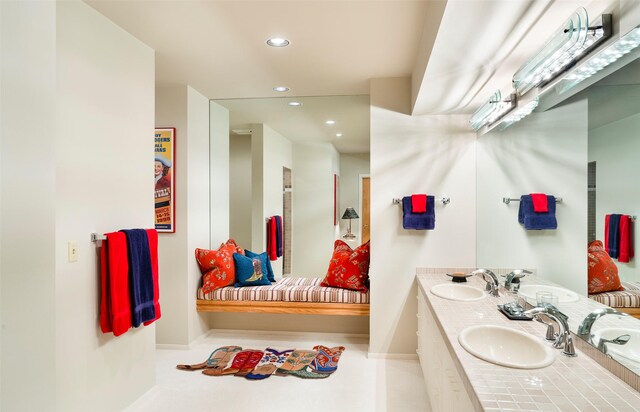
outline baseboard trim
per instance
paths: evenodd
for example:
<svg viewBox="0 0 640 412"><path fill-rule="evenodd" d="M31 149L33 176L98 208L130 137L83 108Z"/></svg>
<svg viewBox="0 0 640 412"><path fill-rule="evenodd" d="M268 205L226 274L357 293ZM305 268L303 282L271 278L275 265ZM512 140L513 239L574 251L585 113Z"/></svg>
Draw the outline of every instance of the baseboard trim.
<svg viewBox="0 0 640 412"><path fill-rule="evenodd" d="M370 359L379 359L402 360L418 360L417 354L410 354L388 353L373 353L369 352L367 356Z"/></svg>
<svg viewBox="0 0 640 412"><path fill-rule="evenodd" d="M184 350L186 351L191 349L191 345L177 344L156 344L156 349L161 350Z"/></svg>

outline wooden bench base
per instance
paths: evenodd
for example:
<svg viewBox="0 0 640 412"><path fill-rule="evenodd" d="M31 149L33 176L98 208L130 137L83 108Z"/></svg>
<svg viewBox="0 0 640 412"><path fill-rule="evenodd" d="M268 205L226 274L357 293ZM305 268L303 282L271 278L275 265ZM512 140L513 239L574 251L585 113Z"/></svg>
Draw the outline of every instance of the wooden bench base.
<svg viewBox="0 0 640 412"><path fill-rule="evenodd" d="M629 314L629 315L634 317L640 319L640 308L614 308L617 310L621 312Z"/></svg>
<svg viewBox="0 0 640 412"><path fill-rule="evenodd" d="M370 304L319 303L315 302L294 302L272 301L224 301L202 300L198 299L196 306L198 312L234 312L257 313L288 314L336 315L359 316L369 316L370 310Z"/></svg>

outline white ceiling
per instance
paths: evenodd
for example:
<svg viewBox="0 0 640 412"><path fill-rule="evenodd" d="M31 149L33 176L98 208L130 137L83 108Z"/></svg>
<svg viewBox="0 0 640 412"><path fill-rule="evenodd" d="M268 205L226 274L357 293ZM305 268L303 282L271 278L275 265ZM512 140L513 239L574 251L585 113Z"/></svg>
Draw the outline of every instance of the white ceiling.
<svg viewBox="0 0 640 412"><path fill-rule="evenodd" d="M305 142L318 141L331 142L340 153L369 153L369 120L370 106L368 94L358 96L330 96L293 98L232 99L214 101L230 110L230 130L243 130L250 129L252 123L264 123L288 139L293 142ZM286 103L293 100L303 103L302 107L290 107ZM335 120L335 125L326 125L326 120ZM343 133L343 137L338 138L334 135L339 132Z"/></svg>
<svg viewBox="0 0 640 412"><path fill-rule="evenodd" d="M282 84L289 87L291 96L313 96L369 94L369 78L409 76L412 70L425 17L427 1L388 0L384 1L332 1L326 0L302 1L131 1L87 0L88 4L156 51L156 79L158 83L189 84L210 99L272 97L279 95L271 89ZM288 47L279 49L266 46L265 40L280 35L292 41Z"/></svg>
<svg viewBox="0 0 640 412"><path fill-rule="evenodd" d="M425 0L419 1L383 0L243 1L133 1L85 0L94 8L156 51L156 81L160 84L188 84L211 99L265 98L270 97L368 95L370 78L414 76L413 114L472 113L498 88L506 95L511 89L511 76L585 0ZM309 130L305 134L323 140L328 139L318 119L334 116L331 112L310 112L300 118L316 123L299 124L300 130ZM361 151L367 144L359 131L353 131L354 141L347 137L336 145L339 151ZM276 129L285 130L287 119L277 112L267 115L262 107L251 117L270 119L264 122ZM292 45L281 49L265 46L265 39L276 36L287 37ZM271 89L279 85L289 86L292 90L283 95ZM246 112L238 123L248 121L250 115ZM283 123L276 127L268 121Z"/></svg>

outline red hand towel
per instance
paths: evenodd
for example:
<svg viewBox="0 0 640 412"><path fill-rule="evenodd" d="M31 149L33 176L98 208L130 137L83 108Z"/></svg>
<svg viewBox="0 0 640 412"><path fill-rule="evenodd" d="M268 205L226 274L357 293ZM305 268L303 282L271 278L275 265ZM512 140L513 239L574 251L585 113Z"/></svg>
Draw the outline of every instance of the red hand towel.
<svg viewBox="0 0 640 412"><path fill-rule="evenodd" d="M161 318L161 311L159 301L159 284L158 257L158 235L156 229L146 229L148 239L151 261L152 270L153 274L154 292L154 300L155 318L150 321L144 322L145 327L157 320Z"/></svg>
<svg viewBox="0 0 640 412"><path fill-rule="evenodd" d="M412 213L426 213L427 207L427 195L425 194L412 194L411 198L412 204Z"/></svg>
<svg viewBox="0 0 640 412"><path fill-rule="evenodd" d="M609 228L610 216L608 213L606 216L605 214L605 218L604 239L604 244L605 250L610 256L609 241Z"/></svg>
<svg viewBox="0 0 640 412"><path fill-rule="evenodd" d="M100 315L100 323L101 331L104 333L112 332L111 321L110 307L109 278L107 260L107 244L103 241L100 249L101 269L101 292Z"/></svg>
<svg viewBox="0 0 640 412"><path fill-rule="evenodd" d="M132 321L130 305L129 282L128 274L129 268L126 236L123 232L106 233L107 240L103 247L103 249L106 245L106 259L103 260L105 273L105 282L106 287L103 291L103 296L107 295L106 304L106 309L110 322L110 328L116 337L122 334L132 327ZM103 318L101 313L101 327ZM105 306L101 304L101 308Z"/></svg>
<svg viewBox="0 0 640 412"><path fill-rule="evenodd" d="M619 228L620 238L620 247L618 259L619 262L628 263L634 255L632 239L632 223L630 217L627 215L622 215L620 218Z"/></svg>
<svg viewBox="0 0 640 412"><path fill-rule="evenodd" d="M273 261L277 260L278 256L277 255L277 241L276 232L277 228L276 221L275 217L271 217L269 220L268 241L267 239L268 252L269 260Z"/></svg>
<svg viewBox="0 0 640 412"><path fill-rule="evenodd" d="M544 213L548 212L548 199L546 194L536 193L531 193L530 195L532 200L534 212L539 213L545 212Z"/></svg>

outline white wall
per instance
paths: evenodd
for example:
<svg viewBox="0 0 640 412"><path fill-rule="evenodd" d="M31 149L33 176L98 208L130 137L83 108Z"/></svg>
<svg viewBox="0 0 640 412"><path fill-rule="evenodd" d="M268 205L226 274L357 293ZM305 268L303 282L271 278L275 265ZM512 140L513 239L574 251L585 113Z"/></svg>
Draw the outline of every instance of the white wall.
<svg viewBox="0 0 640 412"><path fill-rule="evenodd" d="M292 145L290 141L264 124L255 124L251 126L252 132L251 140L252 158L252 239L251 250L256 253L260 253L266 250L266 225L265 218L276 215L283 216L283 166L292 170ZM276 278L282 277L283 258L271 262Z"/></svg>
<svg viewBox="0 0 640 412"><path fill-rule="evenodd" d="M341 218L347 207L353 207L361 218L351 220L352 233L356 235L360 234L360 230L362 219L362 211L360 208L360 175L370 174L370 153L347 154L343 153L340 156L340 164L339 211L339 218ZM349 225L349 220L339 220L340 226L340 236L345 234Z"/></svg>
<svg viewBox="0 0 640 412"><path fill-rule="evenodd" d="M494 131L479 138L477 154L478 169L477 173L478 185L477 213L478 217L478 267L536 267L538 276L552 281L582 294L586 294L587 272L586 250L587 244L587 129L588 125L587 100L577 98L545 113L535 113L502 132ZM532 192L541 192L564 198L563 202L557 205L558 230L527 231L518 223L517 216L519 203L503 204L502 197L516 198Z"/></svg>
<svg viewBox="0 0 640 412"><path fill-rule="evenodd" d="M596 227L597 239L604 241L604 218L606 214L616 213L636 215L640 215L639 194L635 188L640 180L640 169L638 165L638 153L640 153L640 140L637 133L640 129L640 114L637 114L589 131L589 161L596 161ZM629 263L623 263L615 261L620 276L623 280L636 282L640 281L640 269L637 263L640 251L636 246L636 257L631 259ZM638 244L638 231L634 230L634 246Z"/></svg>
<svg viewBox="0 0 640 412"><path fill-rule="evenodd" d="M156 100L155 123L156 127L176 127L176 157L174 166L176 214L176 233L160 233L159 238L159 253L162 319L157 322L157 343L167 345L187 345L207 330L207 325L202 315L197 313L195 307L195 292L201 279L201 275L194 256L195 247L210 248L209 209L209 152L210 148L209 125L209 100L188 85L171 85L156 87Z"/></svg>
<svg viewBox="0 0 640 412"><path fill-rule="evenodd" d="M210 149L209 153L210 165L210 217L211 231L210 235L211 239L210 243L212 248L217 248L223 242L229 239L229 216L230 212L229 205L229 125L229 110L214 102L210 101Z"/></svg>
<svg viewBox="0 0 640 412"><path fill-rule="evenodd" d="M0 89L2 149L0 163L1 214L0 255L2 334L0 410L9 411L33 410L44 411L55 409L55 376L56 351L55 344L56 310L55 281L56 254L55 216L56 152L55 125L56 75L56 4L52 2L43 3L27 2L0 2L1 30L0 34L2 63ZM95 299L98 293L96 289L83 292ZM91 335L98 335L95 317ZM88 306L85 310L92 314L96 307ZM96 276L95 267L90 273Z"/></svg>
<svg viewBox="0 0 640 412"><path fill-rule="evenodd" d="M251 136L239 135L234 135L230 137L229 152L229 164L230 162L229 175L230 180L229 189L229 198L230 202L229 211L230 225L229 229L230 237L234 239L243 247L251 247L251 223L252 187L251 140Z"/></svg>
<svg viewBox="0 0 640 412"><path fill-rule="evenodd" d="M292 219L293 231L292 276L303 277L323 277L326 273L333 250L333 244L336 237L336 228L333 224L334 205L333 207L334 173L339 173L339 164L336 165L338 159L336 149L329 143L320 142L316 143L298 143L293 146L293 202Z"/></svg>
<svg viewBox="0 0 640 412"><path fill-rule="evenodd" d="M195 259L194 252L196 248L210 248L210 165L209 156L210 142L210 127L209 122L210 110L209 99L191 87L187 87L187 127L189 140L186 166L188 177L187 209L188 223L188 235L186 251L188 266L187 304L189 333L189 344L208 330L208 325L204 317L196 311L196 291L201 281L201 273ZM228 212L223 218L227 223L226 227L228 233ZM228 149L224 157L228 160ZM224 194L228 197L228 185L227 190Z"/></svg>
<svg viewBox="0 0 640 412"><path fill-rule="evenodd" d="M137 328L117 338L110 334L101 334L97 321L100 307L97 246L89 239L91 232L102 233L127 228L152 228L154 223L153 182L152 177L154 113L154 52L83 2L57 2L57 118L55 154L56 200L56 322L56 393L58 410L82 410L91 404L94 411L109 411L123 409L155 384L155 325ZM68 241L78 241L79 261L70 264L67 259Z"/></svg>
<svg viewBox="0 0 640 412"><path fill-rule="evenodd" d="M416 354L416 298L415 275L417 267L438 267L475 266L476 257L475 250L476 228L475 205L475 134L468 128L468 116L461 115L435 116L410 116L410 80L406 78L372 79L371 84L371 259L370 275L371 281L370 353L374 355L380 353ZM433 194L437 197L450 196L451 202L448 206L436 205L436 227L434 231L402 230L402 212L400 206L391 203L393 198L399 198L417 192Z"/></svg>

